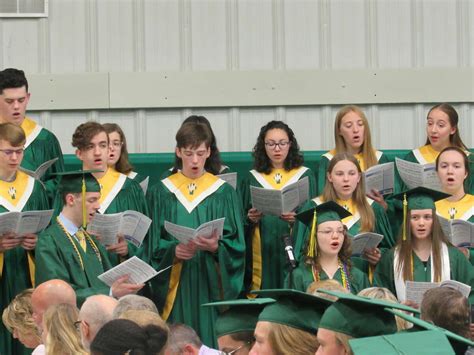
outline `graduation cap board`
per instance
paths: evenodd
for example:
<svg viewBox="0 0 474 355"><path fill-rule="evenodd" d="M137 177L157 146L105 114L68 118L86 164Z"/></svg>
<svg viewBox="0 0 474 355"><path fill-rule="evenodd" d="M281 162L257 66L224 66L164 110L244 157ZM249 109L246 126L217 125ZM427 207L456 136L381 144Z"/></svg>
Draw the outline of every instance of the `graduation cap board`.
<svg viewBox="0 0 474 355"><path fill-rule="evenodd" d="M382 354L387 355L454 355L455 353L448 340L445 334L436 330L427 330L418 332L404 332L388 335L355 339L350 339L349 343L354 355L378 355Z"/></svg>
<svg viewBox="0 0 474 355"><path fill-rule="evenodd" d="M320 322L319 327L348 335L357 338L391 334L397 332L397 328L395 319L393 315L384 310L388 308L393 308L415 313L419 313L419 311L410 307L397 303L383 300L370 298L321 289L319 292L324 293L338 297L338 300L333 303L325 312Z"/></svg>
<svg viewBox="0 0 474 355"><path fill-rule="evenodd" d="M352 214L334 201L328 201L299 213L295 217L304 224L309 227L311 225L309 246L308 247L308 257L314 257L314 253L316 246L317 241L316 234L316 227L321 224L325 222L332 221L340 221L345 218Z"/></svg>
<svg viewBox="0 0 474 355"><path fill-rule="evenodd" d="M333 302L321 297L315 296L299 291L288 289L269 289L251 292L261 296L273 298L276 302L266 306L260 314L258 318L259 321L266 321L285 325L308 332L312 334L316 334L319 327L319 323L325 311Z"/></svg>
<svg viewBox="0 0 474 355"><path fill-rule="evenodd" d="M271 298L257 298L253 299L242 299L209 303L203 304L202 307L225 307L228 309L218 315L215 326L216 335L218 338L225 335L243 332L254 332L259 315L264 308L268 305L275 302L275 300Z"/></svg>
<svg viewBox="0 0 474 355"><path fill-rule="evenodd" d="M402 237L405 242L407 233L406 229L407 223L407 217L408 209L413 210L435 209L435 202L446 198L451 195L438 191L434 190L424 187L417 187L415 188L393 196L394 198L402 201L403 205L403 226Z"/></svg>
<svg viewBox="0 0 474 355"><path fill-rule="evenodd" d="M463 337L444 328L439 327L433 324L423 320L399 311L391 309L387 309L385 310L413 324L413 328L409 331L416 333L420 330L432 330L439 331L446 335L450 343L456 354L464 354L468 346L474 347L474 342L469 339Z"/></svg>
<svg viewBox="0 0 474 355"><path fill-rule="evenodd" d="M92 174L98 172L102 172L99 170L78 170L76 171L60 172L53 174L60 177L58 188L59 194L70 193L82 193L83 224L83 227L85 227L87 223L86 210L86 203L85 192L100 192L101 190L100 185L97 180Z"/></svg>

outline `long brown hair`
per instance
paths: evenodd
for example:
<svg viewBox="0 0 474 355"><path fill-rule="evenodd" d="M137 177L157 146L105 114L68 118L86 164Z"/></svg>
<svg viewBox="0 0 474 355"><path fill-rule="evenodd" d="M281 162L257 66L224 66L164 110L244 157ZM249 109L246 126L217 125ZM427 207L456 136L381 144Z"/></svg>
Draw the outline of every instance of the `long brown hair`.
<svg viewBox="0 0 474 355"><path fill-rule="evenodd" d="M371 139L371 135L369 126L368 121L364 113L361 108L355 105L346 105L340 109L336 115L334 130L335 144L336 154L341 153L347 153L349 150L346 143L341 135L340 130L344 116L350 112L353 112L361 118L363 122L364 126L364 139L363 143L361 147L361 151L362 157L364 161L366 170L371 167L378 164L375 150L372 145Z"/></svg>
<svg viewBox="0 0 474 355"><path fill-rule="evenodd" d="M410 223L411 213L411 209L408 210L406 221L404 221L407 233L406 240L403 240L402 233L399 235L396 247L399 253L399 260L398 265L396 265L398 273L402 273L404 282L408 280L413 281L412 269L413 237ZM437 282L441 281L442 269L441 243L451 245L443 232L435 210L433 208L432 215L433 220L431 233L433 262L434 270L434 278L433 282ZM403 227L399 230L402 231Z"/></svg>
<svg viewBox="0 0 474 355"><path fill-rule="evenodd" d="M104 123L103 126L107 134L108 135L115 132L119 134L122 143L121 148L121 154L119 159L116 164L115 169L119 172L126 175L132 171L133 167L129 161L127 143L125 135L123 131L120 126L114 123ZM109 142L110 145L110 139Z"/></svg>
<svg viewBox="0 0 474 355"><path fill-rule="evenodd" d="M364 178L359 164L354 156L347 153L338 153L330 161L326 175L326 183L322 195L323 201L336 201L338 197L337 193L328 178L328 176L332 171L337 163L344 160L350 161L356 166L357 170L361 176L361 178L357 186L352 195L353 202L355 202L357 210L360 215L361 226L360 231L372 232L375 227L375 216L372 208L368 202L366 197L365 190Z"/></svg>
<svg viewBox="0 0 474 355"><path fill-rule="evenodd" d="M427 118L433 110L440 110L448 116L451 127L456 129L454 133L450 135L450 144L453 146L458 147L465 151L468 150L467 146L463 142L460 136L459 132L458 121L459 121L458 114L454 107L447 103L442 103L434 106L428 111ZM430 145L429 137L428 136L424 145Z"/></svg>

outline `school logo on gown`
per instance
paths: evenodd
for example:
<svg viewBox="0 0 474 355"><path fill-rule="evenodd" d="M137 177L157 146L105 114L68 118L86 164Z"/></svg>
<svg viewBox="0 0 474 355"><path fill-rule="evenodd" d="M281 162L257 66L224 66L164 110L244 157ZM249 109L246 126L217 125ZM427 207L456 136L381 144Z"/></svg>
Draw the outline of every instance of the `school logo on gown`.
<svg viewBox="0 0 474 355"><path fill-rule="evenodd" d="M457 209L454 207L452 207L448 209L448 213L450 217L450 219L454 219L457 213Z"/></svg>
<svg viewBox="0 0 474 355"><path fill-rule="evenodd" d="M345 204L343 206L344 210L345 208L349 213L350 211L349 205Z"/></svg>
<svg viewBox="0 0 474 355"><path fill-rule="evenodd" d="M13 187L11 187L8 189L8 193L13 201L14 200L16 199L16 192L17 192L15 188L16 187L11 186Z"/></svg>
<svg viewBox="0 0 474 355"><path fill-rule="evenodd" d="M189 184L188 185L187 187L190 195L193 195L197 188L197 186L194 182Z"/></svg>
<svg viewBox="0 0 474 355"><path fill-rule="evenodd" d="M274 181L278 184L280 184L282 179L282 177L281 173L276 173L274 176Z"/></svg>

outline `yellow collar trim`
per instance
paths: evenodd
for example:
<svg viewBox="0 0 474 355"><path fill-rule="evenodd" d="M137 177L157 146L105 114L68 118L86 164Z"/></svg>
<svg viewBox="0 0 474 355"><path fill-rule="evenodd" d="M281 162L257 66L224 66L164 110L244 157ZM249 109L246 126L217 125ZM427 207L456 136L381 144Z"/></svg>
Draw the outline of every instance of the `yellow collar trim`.
<svg viewBox="0 0 474 355"><path fill-rule="evenodd" d="M101 191L100 203L100 207L99 212L104 213L108 207L120 191L124 184L127 178L125 175L118 172L112 168L108 168L108 169L105 175L99 179L97 179L100 185Z"/></svg>
<svg viewBox="0 0 474 355"><path fill-rule="evenodd" d="M31 194L33 190L34 184L34 178L19 170L14 181L10 182L0 180L0 203L6 208L11 211L21 211L26 203Z"/></svg>
<svg viewBox="0 0 474 355"><path fill-rule="evenodd" d="M439 154L439 152L435 150L434 149L430 144L429 144L414 150L413 152L416 158L420 164L429 164L434 163L436 159Z"/></svg>
<svg viewBox="0 0 474 355"><path fill-rule="evenodd" d="M26 148L30 145L39 134L41 132L42 128L42 127L33 120L27 117L26 116L21 125L21 126L25 133L26 138L25 147Z"/></svg>
<svg viewBox="0 0 474 355"><path fill-rule="evenodd" d="M470 217L474 215L474 195L466 194L461 200L452 202L445 199L435 202L436 210L439 215L446 219L456 219L469 220Z"/></svg>
<svg viewBox="0 0 474 355"><path fill-rule="evenodd" d="M284 188L290 184L295 182L299 180L304 173L309 169L305 167L298 167L300 168L293 169L289 171L282 169L274 169L268 174L264 174L260 173L255 170L251 170L252 174L261 185L264 188L280 190Z"/></svg>

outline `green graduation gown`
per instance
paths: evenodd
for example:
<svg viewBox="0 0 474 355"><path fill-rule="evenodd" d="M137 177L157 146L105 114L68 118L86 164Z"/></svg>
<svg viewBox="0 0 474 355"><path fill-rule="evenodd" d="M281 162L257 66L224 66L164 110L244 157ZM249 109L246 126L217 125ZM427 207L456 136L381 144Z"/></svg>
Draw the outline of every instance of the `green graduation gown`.
<svg viewBox="0 0 474 355"><path fill-rule="evenodd" d="M372 200L367 198L367 199L373 210L375 217L375 227L373 232L384 235L384 238L379 245L382 253L388 249L394 246L395 242L391 230L388 218L383 208ZM311 228L300 222L296 222L294 227L295 245L294 250L295 256L298 260L304 257L303 254ZM352 216L349 221L344 221L348 229L349 234L353 236L357 235L360 231L361 221L358 215ZM368 274L369 265L367 261L360 257L353 257L352 261L355 267ZM307 202L300 210L307 210L316 206L322 203L321 197L318 197Z"/></svg>
<svg viewBox="0 0 474 355"><path fill-rule="evenodd" d="M247 292L251 290L281 288L285 287L285 280L287 273L287 257L284 244L281 237L290 232L289 224L278 217L278 216L264 215L258 224L252 224L246 217L246 271L245 284ZM252 207L250 190L250 186L269 188L274 188L262 179L262 174L252 170L242 184L241 189L245 216L247 216L247 211ZM291 183L308 177L309 183L309 198L313 197L315 192L315 179L311 170L302 166L295 176L298 179L292 178ZM282 185L279 189L283 189L288 183ZM273 175L272 171L269 175Z"/></svg>
<svg viewBox="0 0 474 355"><path fill-rule="evenodd" d="M455 247L448 246L450 269L450 279L458 281L471 286L471 293L469 299L472 305L474 298L474 268L463 254ZM394 249L391 249L384 254L377 266L374 275L374 283L376 286L388 288L393 294L397 296L395 284L394 267ZM420 282L431 282L431 264L428 259L426 268L423 262L419 259L415 252L413 253L414 267L414 280Z"/></svg>
<svg viewBox="0 0 474 355"><path fill-rule="evenodd" d="M36 281L40 283L53 279L60 279L65 281L71 285L76 293L79 308L87 297L96 294L109 294L110 288L96 277L111 268L111 265L105 248L92 236L93 246L90 240L86 237L87 245L86 251L84 251L77 240L71 235L69 239L63 228L55 221L51 226L41 233L36 249ZM96 253L97 251L100 255L100 259Z"/></svg>
<svg viewBox="0 0 474 355"><path fill-rule="evenodd" d="M216 181L211 188L204 189L194 203L190 203L168 182L177 173L153 186L149 192L148 200L153 222L149 237L146 241L143 259L152 265L158 271L170 265L174 266L151 280L152 298L157 305L164 319L170 322L184 323L194 328L207 346L215 346L214 326L217 312L213 307L199 307L203 303L237 298L242 289L244 270L244 253L245 249L241 206L234 189L223 181L210 174L205 173ZM175 249L179 242L164 230L164 222L168 221L179 225L195 228L206 222L225 217L224 230L218 246L218 250L214 253L198 250L192 259L183 261L175 258ZM200 187L198 182L198 192Z"/></svg>
<svg viewBox="0 0 474 355"><path fill-rule="evenodd" d="M311 266L301 261L297 268L293 272L291 276L291 288L304 292L305 292L310 284L315 281ZM351 293L357 294L363 289L371 287L366 274L354 267L351 267L349 273L349 284ZM339 268L333 276L333 279L337 281L343 286L341 270ZM330 279L323 269L320 273L320 280L326 280Z"/></svg>
<svg viewBox="0 0 474 355"><path fill-rule="evenodd" d="M29 272L34 270L34 252L28 252L20 246L0 254L1 259L0 288L0 310L4 310L17 294L25 289L33 287L34 276ZM28 198L23 204L19 202L17 206L12 206L4 199L0 197L0 213L12 211L22 211L45 210L49 208L46 192L40 182L28 177L28 186L32 187L31 192ZM26 350L19 342L13 339L11 334L5 327L2 321L0 324L0 354L21 354Z"/></svg>
<svg viewBox="0 0 474 355"><path fill-rule="evenodd" d="M317 193L318 195L322 194L326 181L326 175L329 164L331 160L335 154L335 150L331 150L321 156L318 167L317 178ZM383 164L389 162L388 157L380 151L376 151L376 155L378 164ZM361 164L361 156L359 154L355 156ZM362 166L361 167L363 171L367 170Z"/></svg>
<svg viewBox="0 0 474 355"><path fill-rule="evenodd" d="M27 140L25 146L24 156L21 165L23 168L34 171L42 164L57 157L58 159L46 172L41 179L45 184L49 200L52 204L57 191L57 178L51 174L64 171L64 163L62 151L58 140L53 133L37 124L32 120L26 117L21 126L24 129L27 136Z"/></svg>

